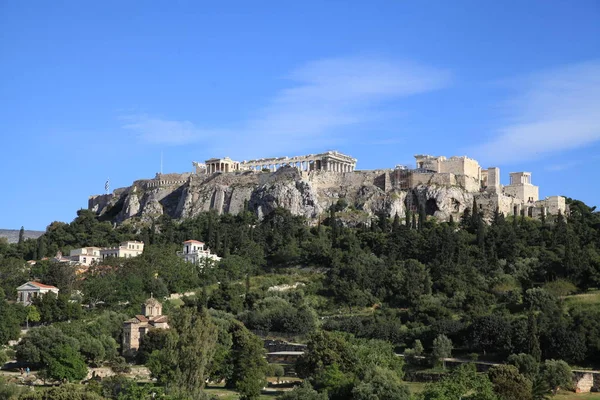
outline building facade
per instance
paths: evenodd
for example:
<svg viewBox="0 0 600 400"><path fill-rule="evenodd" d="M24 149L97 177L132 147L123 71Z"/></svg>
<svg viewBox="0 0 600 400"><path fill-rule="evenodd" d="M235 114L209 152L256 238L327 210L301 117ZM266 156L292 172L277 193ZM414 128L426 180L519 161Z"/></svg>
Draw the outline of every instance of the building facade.
<svg viewBox="0 0 600 400"><path fill-rule="evenodd" d="M98 261L101 260L101 248L97 247L85 247L71 250L69 256L70 260L80 265L89 266Z"/></svg>
<svg viewBox="0 0 600 400"><path fill-rule="evenodd" d="M106 248L102 248L100 251L100 256L102 260L104 260L109 257L129 258L136 257L142 254L144 249L144 242L136 241L126 241L121 243L118 247Z"/></svg>
<svg viewBox="0 0 600 400"><path fill-rule="evenodd" d="M199 265L202 265L202 261L206 260L210 260L216 262L220 261L222 258L210 252L210 249L207 248L204 242L199 241L195 240L188 240L183 242L183 247L182 251L177 252L177 255L183 259L187 262Z"/></svg>
<svg viewBox="0 0 600 400"><path fill-rule="evenodd" d="M169 329L167 316L162 315L162 304L152 297L142 304L141 314L137 315L133 318L124 322L123 329L123 338L122 344L123 354L129 356L133 356L139 348L142 337L148 333L150 329Z"/></svg>
<svg viewBox="0 0 600 400"><path fill-rule="evenodd" d="M31 281L22 285L17 288L17 302L22 304L26 306L31 304L34 299L42 296L48 293L53 293L58 295L59 291L57 287L40 283L35 281Z"/></svg>
<svg viewBox="0 0 600 400"><path fill-rule="evenodd" d="M219 172L222 173L248 171L269 171L273 172L283 167L291 167L296 168L301 171L325 171L342 173L355 171L357 160L354 158L336 151L329 151L324 153L304 155L302 156L266 158L243 161L235 161L228 157L222 158L212 158L207 160L203 163L195 162L192 163L197 174L204 173L211 174Z"/></svg>

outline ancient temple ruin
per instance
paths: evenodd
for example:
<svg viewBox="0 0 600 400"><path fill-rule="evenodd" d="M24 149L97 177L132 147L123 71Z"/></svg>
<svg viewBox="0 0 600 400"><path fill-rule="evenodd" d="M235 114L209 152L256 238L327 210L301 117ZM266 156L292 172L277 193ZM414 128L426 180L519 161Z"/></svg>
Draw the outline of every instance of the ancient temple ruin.
<svg viewBox="0 0 600 400"><path fill-rule="evenodd" d="M228 157L222 158L212 158L205 161L205 163L193 162L197 174L203 173L210 174L217 172L226 173L240 171L265 171L274 172L280 168L287 166L296 168L301 171L316 171L318 170L336 172L350 172L354 171L357 160L349 156L336 151L328 151L323 153L289 157L264 158L245 161L235 161Z"/></svg>

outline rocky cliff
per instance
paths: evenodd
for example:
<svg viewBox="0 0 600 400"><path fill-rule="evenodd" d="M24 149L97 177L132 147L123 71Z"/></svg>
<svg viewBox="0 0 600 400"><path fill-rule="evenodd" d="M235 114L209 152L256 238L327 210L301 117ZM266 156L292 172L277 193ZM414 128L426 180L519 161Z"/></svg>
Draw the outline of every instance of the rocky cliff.
<svg viewBox="0 0 600 400"><path fill-rule="evenodd" d="M302 172L288 166L272 173L266 172L217 173L210 175L178 174L158 175L153 179L135 181L132 186L115 190L113 194L90 196L89 208L105 219L119 223L129 220L148 221L152 218L166 214L175 219L188 218L210 210L215 210L220 213L238 213L246 206L261 217L278 207L286 208L296 215L300 215L314 221L326 213L329 207L340 199L344 199L348 206L341 214L349 223L367 221L375 214L383 212L392 218L396 213L403 218L407 209L417 210L420 205L424 206L427 214L446 221L452 215L456 218L472 205L474 195L458 186L439 185L435 183L420 184L410 189L402 189L392 170L357 171L345 173L339 173L322 171Z"/></svg>

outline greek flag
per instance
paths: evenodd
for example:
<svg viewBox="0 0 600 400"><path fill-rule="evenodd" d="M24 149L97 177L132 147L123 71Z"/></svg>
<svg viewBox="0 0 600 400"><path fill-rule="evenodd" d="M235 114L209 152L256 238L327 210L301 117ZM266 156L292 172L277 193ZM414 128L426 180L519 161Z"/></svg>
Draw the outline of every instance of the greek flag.
<svg viewBox="0 0 600 400"><path fill-rule="evenodd" d="M105 191L108 192L110 187L110 183L108 179L105 183Z"/></svg>

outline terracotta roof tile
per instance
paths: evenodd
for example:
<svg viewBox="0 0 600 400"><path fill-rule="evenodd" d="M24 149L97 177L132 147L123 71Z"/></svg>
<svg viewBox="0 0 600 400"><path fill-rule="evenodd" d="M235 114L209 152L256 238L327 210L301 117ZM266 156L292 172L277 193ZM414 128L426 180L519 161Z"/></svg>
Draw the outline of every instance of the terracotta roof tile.
<svg viewBox="0 0 600 400"><path fill-rule="evenodd" d="M33 281L28 282L28 283L32 284L41 288L54 289L58 289L58 288L54 286L48 285Z"/></svg>

